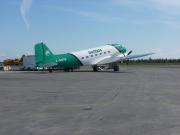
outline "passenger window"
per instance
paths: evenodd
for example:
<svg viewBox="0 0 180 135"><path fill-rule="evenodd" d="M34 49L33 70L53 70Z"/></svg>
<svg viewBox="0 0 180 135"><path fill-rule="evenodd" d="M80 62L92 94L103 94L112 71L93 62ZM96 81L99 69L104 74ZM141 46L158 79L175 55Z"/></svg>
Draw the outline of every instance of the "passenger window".
<svg viewBox="0 0 180 135"><path fill-rule="evenodd" d="M99 54L102 55L102 53Z"/></svg>
<svg viewBox="0 0 180 135"><path fill-rule="evenodd" d="M93 55L90 56L93 57Z"/></svg>
<svg viewBox="0 0 180 135"><path fill-rule="evenodd" d="M106 54L106 52L103 53Z"/></svg>
<svg viewBox="0 0 180 135"><path fill-rule="evenodd" d="M98 54L95 54L96 57Z"/></svg>
<svg viewBox="0 0 180 135"><path fill-rule="evenodd" d="M110 53L110 51L107 52Z"/></svg>
<svg viewBox="0 0 180 135"><path fill-rule="evenodd" d="M89 58L87 55L86 58Z"/></svg>

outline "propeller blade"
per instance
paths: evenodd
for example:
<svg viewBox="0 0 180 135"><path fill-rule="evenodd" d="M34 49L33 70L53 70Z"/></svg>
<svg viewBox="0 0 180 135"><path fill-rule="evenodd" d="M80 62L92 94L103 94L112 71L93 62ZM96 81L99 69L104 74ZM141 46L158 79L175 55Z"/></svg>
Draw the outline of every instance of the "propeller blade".
<svg viewBox="0 0 180 135"><path fill-rule="evenodd" d="M130 55L133 51L132 50L127 54Z"/></svg>

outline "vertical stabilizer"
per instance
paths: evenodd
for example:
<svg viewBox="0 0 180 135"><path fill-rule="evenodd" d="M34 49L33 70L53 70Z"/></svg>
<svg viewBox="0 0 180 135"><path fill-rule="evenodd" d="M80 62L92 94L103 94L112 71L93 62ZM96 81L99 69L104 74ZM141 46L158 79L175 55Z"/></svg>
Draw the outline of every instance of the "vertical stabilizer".
<svg viewBox="0 0 180 135"><path fill-rule="evenodd" d="M54 65L55 61L55 57L48 47L43 43L39 43L37 44L36 44L34 48L35 50L35 57L36 65L40 67L49 67Z"/></svg>

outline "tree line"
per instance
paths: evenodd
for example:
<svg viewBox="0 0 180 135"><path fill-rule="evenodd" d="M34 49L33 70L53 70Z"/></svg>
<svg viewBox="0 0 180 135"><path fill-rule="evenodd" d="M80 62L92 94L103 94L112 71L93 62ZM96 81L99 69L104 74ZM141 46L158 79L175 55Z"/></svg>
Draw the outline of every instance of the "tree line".
<svg viewBox="0 0 180 135"><path fill-rule="evenodd" d="M124 63L128 64L180 64L180 59L154 59L148 58L150 59L143 59L129 60Z"/></svg>

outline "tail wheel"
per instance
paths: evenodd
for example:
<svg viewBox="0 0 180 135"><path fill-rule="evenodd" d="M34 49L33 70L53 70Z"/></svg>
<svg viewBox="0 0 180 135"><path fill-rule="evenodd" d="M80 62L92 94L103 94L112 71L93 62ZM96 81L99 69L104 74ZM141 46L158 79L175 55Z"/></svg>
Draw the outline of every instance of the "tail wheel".
<svg viewBox="0 0 180 135"><path fill-rule="evenodd" d="M93 70L94 72L98 72L98 68L96 64L94 67L93 65Z"/></svg>

